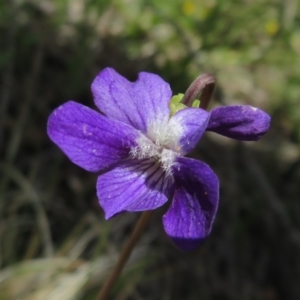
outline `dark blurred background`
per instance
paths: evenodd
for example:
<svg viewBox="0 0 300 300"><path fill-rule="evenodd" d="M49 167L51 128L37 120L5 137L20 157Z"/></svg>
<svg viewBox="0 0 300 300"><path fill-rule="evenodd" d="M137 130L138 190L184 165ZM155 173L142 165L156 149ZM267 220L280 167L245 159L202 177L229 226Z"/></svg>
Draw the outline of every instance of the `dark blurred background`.
<svg viewBox="0 0 300 300"><path fill-rule="evenodd" d="M95 108L89 87L95 75L105 67L110 66L129 79L135 80L139 71L155 72L169 82L174 93L184 92L197 75L208 72L216 76L218 84L211 106L234 104L250 104L266 111L272 116L272 128L259 142L241 143L208 132L192 155L206 162L218 173L221 184L220 208L210 237L200 248L189 254L176 249L165 234L161 222L165 207L157 210L113 292L111 299L154 300L188 299L217 300L300 300L300 203L299 199L300 161L299 151L300 127L300 2L296 0L171 0L7 0L0 3L0 250L0 300L93 300L140 214L122 214L109 221L104 220L103 211L98 205L95 190L96 175L82 170L71 163L46 135L47 118L53 109L70 99Z"/></svg>

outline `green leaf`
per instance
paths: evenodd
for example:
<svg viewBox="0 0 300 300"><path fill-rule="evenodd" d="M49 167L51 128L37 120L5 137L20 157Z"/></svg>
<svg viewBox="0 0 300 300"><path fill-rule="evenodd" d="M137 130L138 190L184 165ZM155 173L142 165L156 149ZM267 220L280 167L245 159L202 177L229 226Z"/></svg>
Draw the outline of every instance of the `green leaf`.
<svg viewBox="0 0 300 300"><path fill-rule="evenodd" d="M173 96L170 101L169 105L171 112L170 116L171 115L172 116L177 112L187 107L187 106L183 104L180 102L182 99L184 95L185 94L180 94Z"/></svg>
<svg viewBox="0 0 300 300"><path fill-rule="evenodd" d="M187 106L182 103L181 104L182 97L183 99L184 94L181 93L172 97L170 102L169 105L171 112L170 116L172 116L179 111L185 108L187 108ZM196 99L195 99L192 105L193 108L199 108L200 100Z"/></svg>

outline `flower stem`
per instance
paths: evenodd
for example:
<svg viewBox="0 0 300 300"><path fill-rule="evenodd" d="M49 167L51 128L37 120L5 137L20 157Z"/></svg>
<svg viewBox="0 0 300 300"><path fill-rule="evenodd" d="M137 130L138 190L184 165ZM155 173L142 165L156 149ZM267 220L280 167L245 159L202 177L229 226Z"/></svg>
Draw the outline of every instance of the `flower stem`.
<svg viewBox="0 0 300 300"><path fill-rule="evenodd" d="M141 236L152 214L152 211L146 211L142 213L142 214L137 223L131 236L127 242L124 248L119 257L119 258L110 275L102 287L96 299L97 300L106 300L114 284L118 278L124 266L129 258L134 247Z"/></svg>
<svg viewBox="0 0 300 300"><path fill-rule="evenodd" d="M200 108L205 109L207 109L208 106L215 87L216 81L215 77L209 74L203 74L195 79L189 87L184 95L183 99L180 101L187 106L191 107L195 99L199 98L200 96Z"/></svg>

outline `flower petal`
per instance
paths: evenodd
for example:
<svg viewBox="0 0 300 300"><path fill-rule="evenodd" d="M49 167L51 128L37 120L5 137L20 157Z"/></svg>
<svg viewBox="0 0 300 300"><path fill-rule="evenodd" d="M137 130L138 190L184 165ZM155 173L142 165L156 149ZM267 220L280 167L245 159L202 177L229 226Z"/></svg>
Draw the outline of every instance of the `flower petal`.
<svg viewBox="0 0 300 300"><path fill-rule="evenodd" d="M136 147L136 141L140 134L137 130L127 125L117 121L111 120L89 108L73 101L69 101L58 108L50 115L47 128L48 134L52 141L57 144L72 162L89 171L96 172L124 158L128 158L131 148Z"/></svg>
<svg viewBox="0 0 300 300"><path fill-rule="evenodd" d="M169 85L158 76L154 74L143 72L139 73L138 80L135 82L130 82L111 68L106 68L96 77L92 85L92 90L95 100L97 106L107 117L116 119L130 125L146 134L147 132L148 125L154 123L159 123L161 124L167 122L169 115L169 109L168 104L171 97L171 91Z"/></svg>
<svg viewBox="0 0 300 300"><path fill-rule="evenodd" d="M219 196L219 184L218 179L214 172L205 164L199 161L193 159L178 157L173 168L175 183L175 191L173 200L170 207L163 218L164 227L166 232L177 246L183 250L188 251L193 249L199 245L210 233L217 209Z"/></svg>
<svg viewBox="0 0 300 300"><path fill-rule="evenodd" d="M270 122L271 118L268 114L261 110L248 105L238 105L234 106L230 106L218 107L211 111L211 115L208 126L206 130L215 132L225 136L239 140L246 141L254 141L260 139L268 130L270 126Z"/></svg>
<svg viewBox="0 0 300 300"><path fill-rule="evenodd" d="M206 129L209 119L209 113L202 109L196 108L187 108L177 112L170 120L166 129L167 131L167 138L170 142L166 144L176 152L180 152L180 154L184 155L192 151L200 139Z"/></svg>
<svg viewBox="0 0 300 300"><path fill-rule="evenodd" d="M168 198L172 184L172 178L167 176L159 164L154 160L149 159L139 160L128 159L119 164L118 166L99 176L97 183L97 194L100 204L104 210L106 219L108 219L114 215L123 211L127 211L131 212L151 210L161 206L168 200Z"/></svg>

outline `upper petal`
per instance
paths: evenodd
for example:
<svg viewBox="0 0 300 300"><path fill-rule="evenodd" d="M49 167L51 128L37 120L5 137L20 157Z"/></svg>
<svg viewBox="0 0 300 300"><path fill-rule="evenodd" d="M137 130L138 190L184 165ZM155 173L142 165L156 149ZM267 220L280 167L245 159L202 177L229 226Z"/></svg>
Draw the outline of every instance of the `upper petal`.
<svg viewBox="0 0 300 300"><path fill-rule="evenodd" d="M206 130L215 132L225 136L239 140L246 141L253 141L257 140L263 136L268 130L270 126L271 119L269 115L263 111L257 108L247 105L237 105L233 106L228 106L218 107L212 110L208 126Z"/></svg>
<svg viewBox="0 0 300 300"><path fill-rule="evenodd" d="M158 76L154 74L143 72L139 73L138 80L135 82L130 82L111 68L106 68L97 76L92 84L92 90L97 107L109 118L113 118L128 124L141 131L146 134L148 126L154 123L159 123L161 124L167 122L169 115L169 109L168 105L171 97L171 90L168 84Z"/></svg>
<svg viewBox="0 0 300 300"><path fill-rule="evenodd" d="M167 140L170 140L167 144L170 148L182 155L186 154L193 150L205 131L209 120L209 113L202 109L198 108L187 108L177 112L169 121L166 131Z"/></svg>
<svg viewBox="0 0 300 300"><path fill-rule="evenodd" d="M182 157L178 157L174 166L173 171L175 182L175 191L173 200L170 207L163 218L163 222L166 233L170 236L174 243L180 248L187 251L191 250L198 246L210 233L217 209L219 197L219 182L217 177L213 171L204 163L196 160Z"/></svg>
<svg viewBox="0 0 300 300"><path fill-rule="evenodd" d="M98 177L97 186L97 193L100 205L104 208L106 220L114 215L123 211L130 211L128 212L151 210L161 206L168 200L173 181L171 177L167 177L166 173L162 169L160 165L155 160L147 159L139 160L133 159L129 159L120 163L114 168L103 174Z"/></svg>
<svg viewBox="0 0 300 300"><path fill-rule="evenodd" d="M98 171L120 160L129 156L130 149L136 146L136 141L140 134L137 130L127 125L117 121L111 120L89 108L73 101L69 101L58 108L50 115L47 128L48 134L52 141L57 144L72 162L89 171Z"/></svg>

